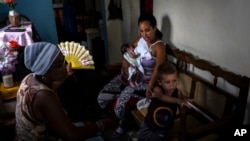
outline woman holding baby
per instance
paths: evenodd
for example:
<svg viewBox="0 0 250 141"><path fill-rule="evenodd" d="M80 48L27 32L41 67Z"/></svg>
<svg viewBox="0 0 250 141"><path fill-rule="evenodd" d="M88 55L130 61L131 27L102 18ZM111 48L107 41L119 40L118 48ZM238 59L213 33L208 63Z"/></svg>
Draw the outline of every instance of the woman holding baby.
<svg viewBox="0 0 250 141"><path fill-rule="evenodd" d="M151 90L153 86L156 81L157 69L162 63L166 61L167 57L166 56L166 48L164 43L161 39L163 34L157 29L157 25L156 18L151 14L142 14L138 20L138 26L140 34L140 38L131 45L134 47L134 54L140 57L136 57L136 59L138 64L137 69L142 73L142 77L140 82L136 87L132 87L129 85L125 84L125 88L120 86L124 86L123 76L127 76L129 63L123 56L122 63L122 67L123 73L112 80L101 90L98 96L98 102L101 108L105 109L108 105L112 101L116 100L114 107L114 111L116 116L119 120L119 124L113 135L114 137L118 137L124 134L126 127L124 126L126 122L130 109L134 107L137 101L145 97L145 96L149 97L151 94Z"/></svg>

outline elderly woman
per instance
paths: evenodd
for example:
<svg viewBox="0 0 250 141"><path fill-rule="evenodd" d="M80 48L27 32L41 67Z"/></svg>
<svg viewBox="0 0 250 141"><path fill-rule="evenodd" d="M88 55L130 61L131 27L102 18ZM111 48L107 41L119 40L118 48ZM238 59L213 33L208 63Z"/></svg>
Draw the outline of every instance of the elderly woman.
<svg viewBox="0 0 250 141"><path fill-rule="evenodd" d="M102 130L107 123L111 122L111 120L107 119L99 121L95 123L88 122L84 122L84 126L76 127L71 121L68 117L58 98L56 94L56 90L60 85L67 77L67 73L72 74L71 66L69 63L66 68L64 61L64 57L57 46L53 44L44 42L39 42L26 47L24 53L24 62L26 67L34 73L32 73L27 75L22 81L19 89L17 93L16 116L16 134L15 139L24 141L53 140L58 140L59 138L65 140L83 140L96 135L96 133ZM55 133L56 133L57 137L49 136L46 132L46 125L49 125ZM92 141L101 141L104 140L100 137L95 137Z"/></svg>

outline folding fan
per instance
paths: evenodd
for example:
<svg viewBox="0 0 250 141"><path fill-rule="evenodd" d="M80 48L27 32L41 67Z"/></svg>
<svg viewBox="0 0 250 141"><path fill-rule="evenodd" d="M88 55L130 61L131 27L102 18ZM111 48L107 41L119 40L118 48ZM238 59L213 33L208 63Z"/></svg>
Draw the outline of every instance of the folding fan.
<svg viewBox="0 0 250 141"><path fill-rule="evenodd" d="M73 69L95 69L94 64L93 57L90 55L88 50L83 46L78 43L76 43L72 41L71 42L65 41L67 42L62 42L59 44L58 45L62 53L65 57L65 60L69 63L71 63Z"/></svg>

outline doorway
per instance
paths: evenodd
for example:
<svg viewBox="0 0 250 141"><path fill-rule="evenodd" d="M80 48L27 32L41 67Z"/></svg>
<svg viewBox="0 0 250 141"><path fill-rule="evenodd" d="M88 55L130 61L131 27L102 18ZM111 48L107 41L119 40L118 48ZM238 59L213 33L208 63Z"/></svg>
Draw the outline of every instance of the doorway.
<svg viewBox="0 0 250 141"><path fill-rule="evenodd" d="M91 55L93 55L93 58L97 67L102 66L106 63L106 49L105 40L103 32L107 30L103 29L106 28L105 23L106 23L105 16L105 10L103 13L103 7L105 7L103 0L53 0L53 3L56 23L57 31L58 38L59 42L72 41L77 42L85 46L89 50Z"/></svg>

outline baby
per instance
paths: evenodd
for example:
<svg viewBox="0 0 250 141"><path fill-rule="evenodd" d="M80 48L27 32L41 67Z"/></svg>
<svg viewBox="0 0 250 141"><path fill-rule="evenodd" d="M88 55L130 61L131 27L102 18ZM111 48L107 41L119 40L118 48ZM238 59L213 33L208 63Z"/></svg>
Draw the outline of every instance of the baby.
<svg viewBox="0 0 250 141"><path fill-rule="evenodd" d="M141 73L138 69L138 64L137 59L140 55L141 54L136 54L134 51L134 49L132 45L126 43L121 46L121 52L123 55L123 56L125 59L130 65L128 68L128 78L127 78L131 87L135 87L139 85L138 84L140 80Z"/></svg>

